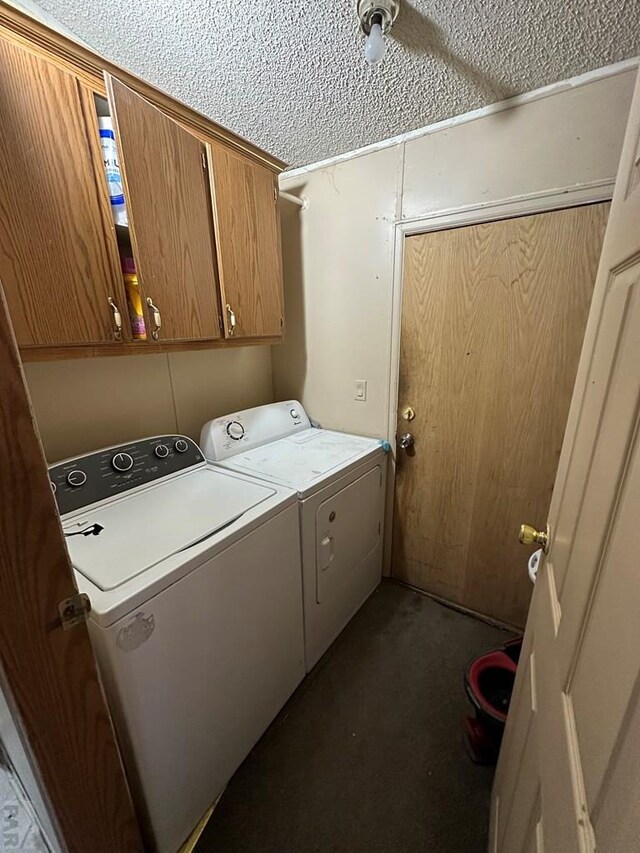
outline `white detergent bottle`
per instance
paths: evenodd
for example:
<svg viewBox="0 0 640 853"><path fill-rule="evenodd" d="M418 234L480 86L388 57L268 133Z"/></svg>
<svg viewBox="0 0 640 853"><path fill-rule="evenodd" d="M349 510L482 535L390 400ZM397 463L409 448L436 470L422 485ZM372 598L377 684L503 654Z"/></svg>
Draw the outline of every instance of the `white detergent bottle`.
<svg viewBox="0 0 640 853"><path fill-rule="evenodd" d="M117 225L127 226L128 222L117 150L111 117L103 117L98 117L101 147L105 171L107 179L113 218Z"/></svg>

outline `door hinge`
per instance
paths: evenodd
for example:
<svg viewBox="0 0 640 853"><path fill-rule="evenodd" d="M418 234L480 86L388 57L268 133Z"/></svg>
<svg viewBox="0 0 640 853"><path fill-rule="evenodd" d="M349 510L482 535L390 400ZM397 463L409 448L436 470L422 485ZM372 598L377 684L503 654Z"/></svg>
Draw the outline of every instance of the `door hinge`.
<svg viewBox="0 0 640 853"><path fill-rule="evenodd" d="M207 171L207 164L206 155L204 149L201 152L201 157L202 167L205 172Z"/></svg>
<svg viewBox="0 0 640 853"><path fill-rule="evenodd" d="M224 327L223 320L221 315L218 315L219 327L221 334L224 335Z"/></svg>
<svg viewBox="0 0 640 853"><path fill-rule="evenodd" d="M278 203L279 194L278 187L276 186L274 186L274 202Z"/></svg>
<svg viewBox="0 0 640 853"><path fill-rule="evenodd" d="M91 603L89 597L84 593L78 593L58 603L58 609L63 630L68 630L75 626L88 620L91 609Z"/></svg>

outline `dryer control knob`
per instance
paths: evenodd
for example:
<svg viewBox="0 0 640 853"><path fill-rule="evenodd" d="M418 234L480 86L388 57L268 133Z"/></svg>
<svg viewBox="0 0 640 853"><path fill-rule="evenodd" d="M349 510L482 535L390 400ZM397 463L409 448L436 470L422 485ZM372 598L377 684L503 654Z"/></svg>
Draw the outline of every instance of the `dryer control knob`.
<svg viewBox="0 0 640 853"><path fill-rule="evenodd" d="M298 411L294 408L290 408L290 414L293 419L299 419L300 416Z"/></svg>
<svg viewBox="0 0 640 853"><path fill-rule="evenodd" d="M169 448L164 444L158 444L154 449L154 453L156 457L161 459L166 458L169 454Z"/></svg>
<svg viewBox="0 0 640 853"><path fill-rule="evenodd" d="M245 434L245 430L243 425L237 421L231 421L227 426L226 430L229 437L233 440L239 440L243 438Z"/></svg>
<svg viewBox="0 0 640 853"><path fill-rule="evenodd" d="M111 462L113 468L119 472L127 472L133 467L134 461L131 455L127 453L121 452L113 455Z"/></svg>
<svg viewBox="0 0 640 853"><path fill-rule="evenodd" d="M189 443L184 439L177 439L174 445L174 449L179 453L185 453L189 448Z"/></svg>

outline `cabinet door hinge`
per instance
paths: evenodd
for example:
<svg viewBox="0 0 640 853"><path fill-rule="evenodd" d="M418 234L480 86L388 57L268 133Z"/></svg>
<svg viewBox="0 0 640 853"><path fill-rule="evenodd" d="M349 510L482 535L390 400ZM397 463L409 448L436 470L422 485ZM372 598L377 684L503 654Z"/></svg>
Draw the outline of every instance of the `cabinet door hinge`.
<svg viewBox="0 0 640 853"><path fill-rule="evenodd" d="M207 171L207 162L205 150L203 149L201 152L201 157L202 167L205 172Z"/></svg>
<svg viewBox="0 0 640 853"><path fill-rule="evenodd" d="M91 608L91 603L89 597L84 593L76 593L76 594L60 602L58 606L59 613L63 630L68 630L81 623L87 622Z"/></svg>
<svg viewBox="0 0 640 853"><path fill-rule="evenodd" d="M278 187L276 186L274 186L274 202L276 203L278 202L279 194Z"/></svg>
<svg viewBox="0 0 640 853"><path fill-rule="evenodd" d="M224 337L224 329L223 320L221 315L218 315L219 327L221 333Z"/></svg>

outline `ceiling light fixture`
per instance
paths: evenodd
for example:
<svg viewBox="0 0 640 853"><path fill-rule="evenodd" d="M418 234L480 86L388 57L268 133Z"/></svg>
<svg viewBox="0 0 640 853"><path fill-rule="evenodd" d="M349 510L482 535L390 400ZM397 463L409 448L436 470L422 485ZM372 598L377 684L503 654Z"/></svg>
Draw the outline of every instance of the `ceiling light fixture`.
<svg viewBox="0 0 640 853"><path fill-rule="evenodd" d="M366 36L364 52L365 58L369 64L375 65L383 60L385 53L385 43L384 36L389 33L398 14L399 8L399 0L357 0L357 12L362 30Z"/></svg>

